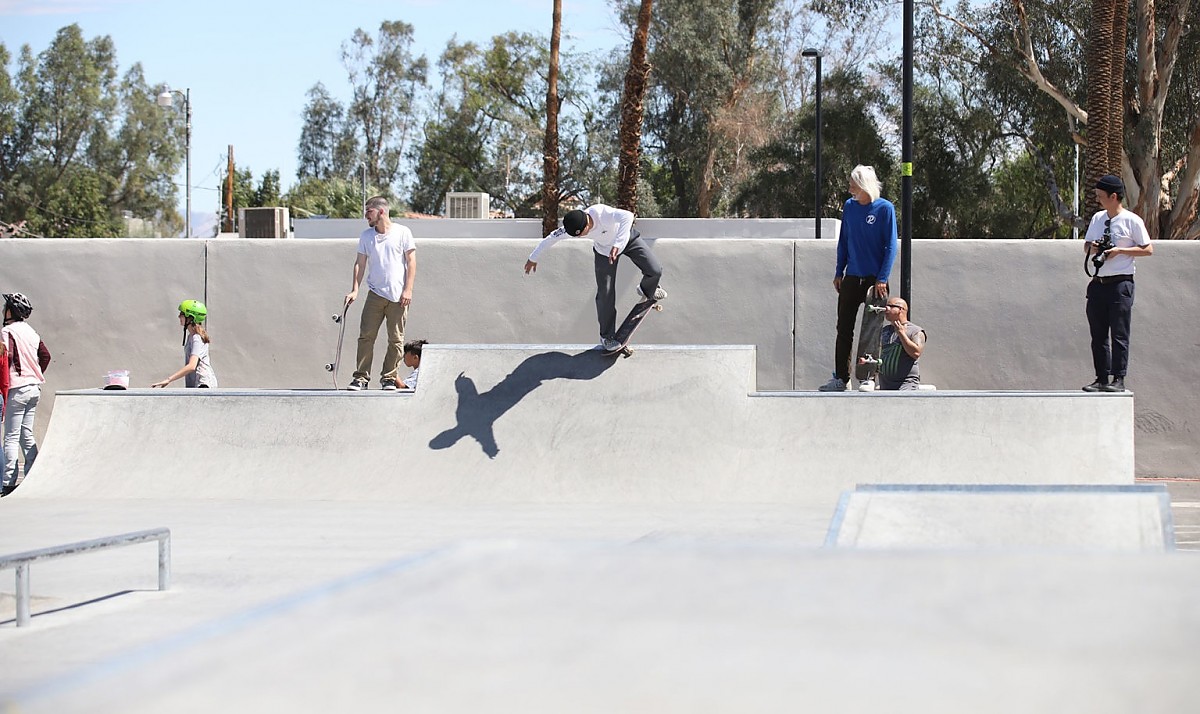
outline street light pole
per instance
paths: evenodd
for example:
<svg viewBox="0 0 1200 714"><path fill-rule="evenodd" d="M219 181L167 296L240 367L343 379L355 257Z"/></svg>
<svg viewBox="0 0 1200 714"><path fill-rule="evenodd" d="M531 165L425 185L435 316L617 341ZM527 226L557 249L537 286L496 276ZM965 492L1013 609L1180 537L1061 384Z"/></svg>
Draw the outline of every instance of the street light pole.
<svg viewBox="0 0 1200 714"><path fill-rule="evenodd" d="M806 57L815 58L816 81L815 86L815 222L815 236L819 241L822 237L822 110L821 99L822 65L822 54L818 49L808 48L802 51L802 56Z"/></svg>
<svg viewBox="0 0 1200 714"><path fill-rule="evenodd" d="M192 238L192 232L191 220L192 212L191 152L192 106L190 100L190 87L184 92L169 89L158 95L157 104L162 107L170 107L174 105L174 95L178 94L183 98L185 118L185 146L186 184L185 188L186 198L185 233L186 238Z"/></svg>

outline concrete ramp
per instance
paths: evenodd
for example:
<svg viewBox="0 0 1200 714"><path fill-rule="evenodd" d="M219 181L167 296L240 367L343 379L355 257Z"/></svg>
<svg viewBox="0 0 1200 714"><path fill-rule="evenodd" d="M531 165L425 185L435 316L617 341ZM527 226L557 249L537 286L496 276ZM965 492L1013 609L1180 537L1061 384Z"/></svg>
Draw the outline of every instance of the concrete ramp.
<svg viewBox="0 0 1200 714"><path fill-rule="evenodd" d="M810 711L861 714L884 712L950 714L1194 712L1200 636L1200 570L1192 558L1097 554L1093 557L959 553L842 554L740 543L596 545L509 542L462 545L394 559L182 627L168 624L146 643L91 657L13 691L0 689L0 709L27 714L205 712L622 712L703 713Z"/></svg>
<svg viewBox="0 0 1200 714"><path fill-rule="evenodd" d="M1133 398L1130 394L1090 395L1079 392L760 393L755 390L755 349L747 346L664 347L640 346L630 359L607 358L586 346L443 345L426 347L417 393L310 391L153 390L60 392L36 469L16 493L18 497L220 499L332 499L454 504L487 503L794 503L834 505L839 493L871 478L898 483L1133 483Z"/></svg>
<svg viewBox="0 0 1200 714"><path fill-rule="evenodd" d="M886 485L862 485L842 496L826 539L826 546L858 548L969 548L1070 549L1124 552L1161 552L1175 548L1169 495L1164 485L1087 486L1083 485L1033 486L993 485Z"/></svg>

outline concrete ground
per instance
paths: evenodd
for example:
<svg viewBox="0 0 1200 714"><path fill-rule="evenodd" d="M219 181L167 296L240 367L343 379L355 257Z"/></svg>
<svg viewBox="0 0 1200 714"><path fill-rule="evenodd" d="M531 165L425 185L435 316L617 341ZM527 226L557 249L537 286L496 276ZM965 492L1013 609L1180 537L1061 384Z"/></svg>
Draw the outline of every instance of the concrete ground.
<svg viewBox="0 0 1200 714"><path fill-rule="evenodd" d="M1200 551L1200 479L1139 479L1139 483L1160 483L1165 485L1171 496L1176 548L1182 551Z"/></svg>
<svg viewBox="0 0 1200 714"><path fill-rule="evenodd" d="M409 474L401 451L376 477L417 480L424 492L333 467L344 439L330 437L322 420L266 395L233 426L190 435L210 452L211 483L247 482L241 499L196 491L195 455L149 422L164 418L143 399L104 400L108 431L89 431L86 412L62 417L79 428L51 429L33 479L0 503L0 554L160 526L172 529L172 586L156 592L156 549L149 544L32 565L32 626L15 628L12 590L0 591L0 710L17 712L366 711L464 712L708 712L786 710L857 712L1178 712L1195 708L1200 654L1200 481L1162 480L1171 496L1178 552L1134 555L1089 548L842 550L821 548L833 514L835 485L882 479L876 471L826 474L811 492L745 471L659 472L640 480L619 472L620 490L598 488L604 465L585 461L591 431L561 415L596 404L618 415L635 411L604 380L547 380L494 364L459 365L480 395L491 393L497 402L445 399L447 413L422 427L435 434L451 425L488 425L434 451L460 469ZM630 393L690 419L657 434L657 447L691 464L718 432L692 425L732 411L737 390L662 389L663 378L685 387L728 379L727 365L713 359L655 367L645 382L636 357L618 364ZM855 394L791 400L796 438L823 445L842 424L830 415L874 404L917 405ZM1013 443L980 420L963 420L955 432L931 418L945 440L972 438L968 457L990 467L1055 440L1054 433ZM528 490L535 480L538 434L553 434L542 457L576 478L541 482L563 498L536 502L498 498L506 478ZM408 409L415 400L335 397L328 409L360 408L367 434L405 429L381 403ZM735 463L746 465L782 453L804 474L804 446L760 438ZM121 425L142 438L121 442L147 459L103 455L103 438L119 435ZM963 472L930 462L929 479L963 480ZM500 449L490 457L476 436L486 432ZM302 461L286 456L306 440L314 445ZM254 431L282 421L292 433ZM641 428L639 421L623 421L603 429ZM712 398L703 409L676 399Z"/></svg>

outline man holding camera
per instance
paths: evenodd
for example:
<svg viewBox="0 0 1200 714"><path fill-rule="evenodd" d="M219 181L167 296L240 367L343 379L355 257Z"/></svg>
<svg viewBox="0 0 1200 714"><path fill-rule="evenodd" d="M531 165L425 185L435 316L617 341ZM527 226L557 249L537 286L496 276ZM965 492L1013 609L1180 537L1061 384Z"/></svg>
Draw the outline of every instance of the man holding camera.
<svg viewBox="0 0 1200 714"><path fill-rule="evenodd" d="M1087 289L1086 312L1090 328L1091 344L1096 380L1082 389L1087 392L1125 392L1124 380L1127 371L1132 308L1134 301L1134 258L1153 255L1153 248L1142 218L1122 207L1125 189L1122 179L1113 175L1105 175L1098 180L1094 188L1094 193L1102 209L1092 217L1085 238L1085 253L1097 269Z"/></svg>

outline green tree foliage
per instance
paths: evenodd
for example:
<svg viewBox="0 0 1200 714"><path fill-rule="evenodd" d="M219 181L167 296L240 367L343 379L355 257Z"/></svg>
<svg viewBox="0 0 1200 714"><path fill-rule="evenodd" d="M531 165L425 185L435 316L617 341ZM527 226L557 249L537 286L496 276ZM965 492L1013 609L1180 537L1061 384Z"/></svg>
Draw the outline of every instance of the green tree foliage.
<svg viewBox="0 0 1200 714"><path fill-rule="evenodd" d="M436 98L433 114L424 127L424 140L414 152L416 185L412 197L414 210L439 214L446 191L486 191L497 205L516 216L536 217L542 197L544 114L549 57L547 40L535 34L510 32L494 37L486 47L450 40L438 63L443 88ZM589 142L581 134L578 112L566 112L559 117L559 130L561 170L557 189L560 201L579 195L583 189L573 174ZM559 93L565 104L575 104L575 74L564 67L559 78Z"/></svg>
<svg viewBox="0 0 1200 714"><path fill-rule="evenodd" d="M254 207L276 207L282 205L280 180L279 170L272 169L265 172L261 178L260 182L254 193Z"/></svg>
<svg viewBox="0 0 1200 714"><path fill-rule="evenodd" d="M161 110L153 101L162 88L147 85L140 65L135 64L121 77L118 73L115 48L108 36L86 41L78 25L63 27L44 51L36 55L28 45L22 48L15 79L8 74L9 54L0 44L0 176L0 219L10 222L27 219L29 232L52 237L73 236L115 237L122 234L124 212L154 220L171 232L183 224L174 207L177 189L171 180L183 161L182 118Z"/></svg>
<svg viewBox="0 0 1200 714"><path fill-rule="evenodd" d="M848 193L848 176L857 164L873 165L884 184L884 195L896 198L900 184L891 180L895 159L878 127L878 108L887 101L882 91L868 84L866 77L857 70L843 68L832 72L823 82L823 215L828 217L837 216ZM814 159L815 105L810 103L797 112L785 126L782 135L752 152L749 161L756 168L749 179L741 184L731 205L738 215L758 217L810 217L814 215L815 182Z"/></svg>
<svg viewBox="0 0 1200 714"><path fill-rule="evenodd" d="M346 121L344 107L328 91L322 83L318 82L307 92L308 100L302 112L303 124L297 153L298 159L297 178L302 180L307 178L328 179L334 177L347 177L358 168L360 162L352 125Z"/></svg>
<svg viewBox="0 0 1200 714"><path fill-rule="evenodd" d="M281 193L280 175L278 170L267 170L262 176L255 187L253 172L248 168L235 168L233 173L232 202L232 213L233 223L236 228L239 209L261 207L279 207L287 204ZM227 169L221 176L219 225L226 225L229 178Z"/></svg>
<svg viewBox="0 0 1200 714"><path fill-rule="evenodd" d="M290 190L283 200L294 216L303 218L317 216L332 218L362 218L365 198L369 195L381 194L381 190L374 186L369 186L365 194L361 183L339 178L322 179L307 178L302 180Z"/></svg>
<svg viewBox="0 0 1200 714"><path fill-rule="evenodd" d="M650 28L650 81L645 118L649 152L668 168L673 184L673 205L664 206L670 215L708 217L718 210L727 190L747 167L743 164L749 150L763 143L778 102L770 84L774 35L770 32L781 4L776 0L660 0L655 9L655 18ZM626 13L630 22L637 5L628 3Z"/></svg>
<svg viewBox="0 0 1200 714"><path fill-rule="evenodd" d="M360 29L356 29L351 39L342 45L342 58L354 94L346 111L346 119L360 145L361 155L366 166L369 181L377 185L391 186L400 179L401 163L417 126L415 101L418 91L426 86L427 61L424 56L414 57L412 53L414 27L401 21L383 21L375 37Z"/></svg>

